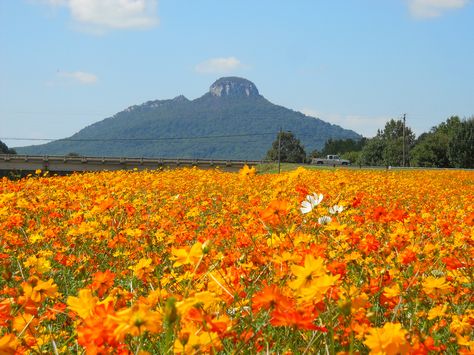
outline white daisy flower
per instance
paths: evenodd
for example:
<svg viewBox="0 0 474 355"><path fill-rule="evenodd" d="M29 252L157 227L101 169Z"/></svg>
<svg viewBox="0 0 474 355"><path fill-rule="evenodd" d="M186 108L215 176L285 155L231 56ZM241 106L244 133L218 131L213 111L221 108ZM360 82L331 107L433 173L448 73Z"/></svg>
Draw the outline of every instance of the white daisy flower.
<svg viewBox="0 0 474 355"><path fill-rule="evenodd" d="M329 207L329 212L330 214L334 214L341 213L344 209L344 207L339 205L335 205L331 207Z"/></svg>
<svg viewBox="0 0 474 355"><path fill-rule="evenodd" d="M307 195L306 198L301 204L300 211L304 214L311 212L314 208L320 204L323 199L323 195L314 193L313 194Z"/></svg>
<svg viewBox="0 0 474 355"><path fill-rule="evenodd" d="M326 224L330 223L332 220L333 219L329 216L323 216L318 219L318 223L323 225Z"/></svg>

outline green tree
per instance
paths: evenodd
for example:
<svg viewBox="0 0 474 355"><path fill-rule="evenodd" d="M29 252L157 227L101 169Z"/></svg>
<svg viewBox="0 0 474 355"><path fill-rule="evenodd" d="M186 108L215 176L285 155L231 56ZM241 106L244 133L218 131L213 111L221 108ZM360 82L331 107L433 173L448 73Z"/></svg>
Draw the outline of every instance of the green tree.
<svg viewBox="0 0 474 355"><path fill-rule="evenodd" d="M361 163L361 151L352 151L341 154L341 158L344 159L348 160L354 165L360 165Z"/></svg>
<svg viewBox="0 0 474 355"><path fill-rule="evenodd" d="M449 143L453 138L454 134L462 123L458 116L452 116L442 123L432 128L429 133L424 133L419 136L411 153L412 165L424 167L440 167L445 168L453 166L448 156L448 147Z"/></svg>
<svg viewBox="0 0 474 355"><path fill-rule="evenodd" d="M363 138L359 140L347 139L331 139L327 140L324 147L322 151L323 156L335 154L338 155L343 155L344 153L361 151L367 140L366 138Z"/></svg>
<svg viewBox="0 0 474 355"><path fill-rule="evenodd" d="M0 153L3 154L16 154L16 151L14 149L8 148L8 146L4 143L1 140L0 142Z"/></svg>
<svg viewBox="0 0 474 355"><path fill-rule="evenodd" d="M277 161L278 159L279 143L280 145L280 162L304 163L306 159L306 153L303 147L298 139L290 132L282 132L277 135L275 142L273 142L272 147L267 153L266 158L268 160Z"/></svg>
<svg viewBox="0 0 474 355"><path fill-rule="evenodd" d="M315 149L310 153L309 159L316 158L320 157L322 154L319 150Z"/></svg>
<svg viewBox="0 0 474 355"><path fill-rule="evenodd" d="M367 143L361 153L360 159L361 165L378 166L383 165L383 153L385 149L385 142L381 137L377 136L375 138L369 139Z"/></svg>
<svg viewBox="0 0 474 355"><path fill-rule="evenodd" d="M391 120L387 122L383 130L378 130L377 135L366 143L361 154L361 164L368 165L402 166L404 162L403 157L405 150L405 165L409 165L409 152L415 141L415 135L409 127L404 127L403 121L391 119Z"/></svg>
<svg viewBox="0 0 474 355"><path fill-rule="evenodd" d="M454 131L452 138L449 142L448 147L448 156L452 165L457 168L474 168L474 117L462 121L458 127Z"/></svg>

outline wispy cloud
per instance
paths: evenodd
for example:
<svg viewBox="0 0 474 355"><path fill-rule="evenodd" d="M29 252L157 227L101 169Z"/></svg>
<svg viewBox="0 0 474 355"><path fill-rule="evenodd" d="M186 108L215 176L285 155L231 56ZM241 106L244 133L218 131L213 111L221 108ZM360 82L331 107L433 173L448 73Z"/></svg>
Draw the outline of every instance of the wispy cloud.
<svg viewBox="0 0 474 355"><path fill-rule="evenodd" d="M441 16L445 11L461 8L468 4L470 0L408 0L408 4L411 15L417 18L432 18Z"/></svg>
<svg viewBox="0 0 474 355"><path fill-rule="evenodd" d="M228 57L226 58L213 58L205 61L196 65L195 70L199 73L207 74L212 73L222 74L227 73L234 71L243 67L242 63L238 59L234 57Z"/></svg>
<svg viewBox="0 0 474 355"><path fill-rule="evenodd" d="M45 3L51 6L56 7L62 6L67 8L75 22L79 25L79 28L94 32L101 32L112 29L144 29L153 27L158 25L157 8L157 0L38 0L42 3Z"/></svg>
<svg viewBox="0 0 474 355"><path fill-rule="evenodd" d="M71 82L85 85L89 85L97 83L98 79L96 75L89 73L80 71L68 72L59 71L57 74L59 78L61 78L67 80Z"/></svg>
<svg viewBox="0 0 474 355"><path fill-rule="evenodd" d="M383 129L387 121L394 117L382 116L373 116L351 115L347 115L328 113L324 113L311 109L306 108L299 111L308 116L319 118L324 121L341 126L342 128L354 130L356 132L366 137L372 137L376 135L378 129Z"/></svg>

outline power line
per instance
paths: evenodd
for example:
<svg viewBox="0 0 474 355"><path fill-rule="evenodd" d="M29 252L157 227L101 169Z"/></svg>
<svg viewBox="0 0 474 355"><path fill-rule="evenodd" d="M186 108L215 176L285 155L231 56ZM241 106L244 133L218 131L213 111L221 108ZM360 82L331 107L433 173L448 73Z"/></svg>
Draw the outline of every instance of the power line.
<svg viewBox="0 0 474 355"><path fill-rule="evenodd" d="M251 133L245 134L223 135L196 136L190 137L168 137L146 138L82 138L84 139L76 138L32 138L10 137L0 137L1 140L24 141L58 141L85 142L93 142L116 141L158 141L181 140L208 139L219 138L249 137L261 136L270 135L277 135L277 132L268 132L266 133Z"/></svg>

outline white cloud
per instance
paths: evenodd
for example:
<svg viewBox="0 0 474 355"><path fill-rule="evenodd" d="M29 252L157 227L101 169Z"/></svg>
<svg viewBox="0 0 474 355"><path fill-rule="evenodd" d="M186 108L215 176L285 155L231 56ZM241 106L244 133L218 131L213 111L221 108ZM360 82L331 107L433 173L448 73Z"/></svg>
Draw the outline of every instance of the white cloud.
<svg viewBox="0 0 474 355"><path fill-rule="evenodd" d="M98 31L98 32L109 29L143 29L152 27L158 25L158 19L156 14L157 8L157 0L42 0L42 2L52 6L64 6L68 8L74 20L80 25L93 26L92 30Z"/></svg>
<svg viewBox="0 0 474 355"><path fill-rule="evenodd" d="M85 72L80 71L70 72L64 72L60 71L62 72L58 72L58 77L66 79L72 81L72 82L86 85L95 84L98 80L97 76L93 74Z"/></svg>
<svg viewBox="0 0 474 355"><path fill-rule="evenodd" d="M383 129L387 121L394 117L382 116L375 116L347 115L322 113L318 111L306 108L301 110L301 112L308 116L320 118L320 119L329 123L338 125L346 129L350 129L366 137L372 137L376 135L378 129Z"/></svg>
<svg viewBox="0 0 474 355"><path fill-rule="evenodd" d="M211 73L228 73L234 71L243 67L242 63L238 59L234 57L229 57L227 58L213 58L203 62L196 65L195 69L198 73L202 73L206 74Z"/></svg>
<svg viewBox="0 0 474 355"><path fill-rule="evenodd" d="M408 5L411 13L413 17L420 18L432 18L440 16L446 11L454 9L458 9L463 7L468 4L470 0L408 0Z"/></svg>

